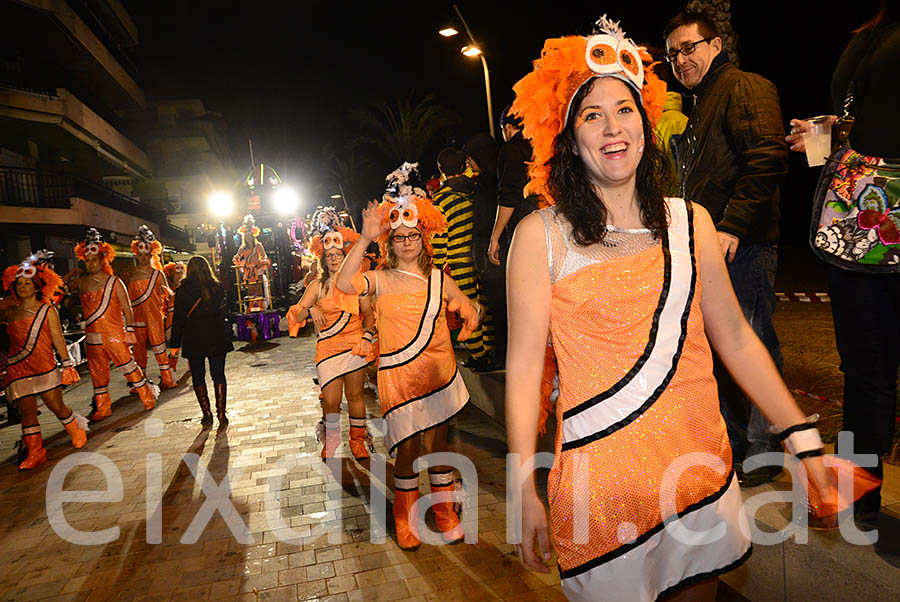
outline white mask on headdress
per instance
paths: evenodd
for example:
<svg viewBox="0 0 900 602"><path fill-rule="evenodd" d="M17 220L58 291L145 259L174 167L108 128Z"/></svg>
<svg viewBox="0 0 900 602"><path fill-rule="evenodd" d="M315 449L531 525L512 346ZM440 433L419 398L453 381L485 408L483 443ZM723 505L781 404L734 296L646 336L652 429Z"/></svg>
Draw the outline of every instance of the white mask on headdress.
<svg viewBox="0 0 900 602"><path fill-rule="evenodd" d="M19 265L15 275L15 279L22 277L29 279L33 278L36 274L36 268L32 264L28 263L24 263Z"/></svg>
<svg viewBox="0 0 900 602"><path fill-rule="evenodd" d="M323 249L328 250L332 248L343 249L344 243L342 234L338 231L331 231L322 236Z"/></svg>
<svg viewBox="0 0 900 602"><path fill-rule="evenodd" d="M402 196L389 211L389 215L390 225L392 230L397 229L401 224L410 228L415 228L418 224L418 209L413 201L411 201L411 197L406 196Z"/></svg>

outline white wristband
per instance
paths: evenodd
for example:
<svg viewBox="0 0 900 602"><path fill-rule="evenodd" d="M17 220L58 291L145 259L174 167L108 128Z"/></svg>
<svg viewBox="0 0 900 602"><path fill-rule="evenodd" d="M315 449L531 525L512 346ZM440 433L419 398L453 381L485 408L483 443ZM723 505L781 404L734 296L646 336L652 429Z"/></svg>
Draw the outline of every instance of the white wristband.
<svg viewBox="0 0 900 602"><path fill-rule="evenodd" d="M799 431L792 434L786 438L784 442L788 450L792 455L796 455L811 451L820 450L824 447L818 429L813 428Z"/></svg>

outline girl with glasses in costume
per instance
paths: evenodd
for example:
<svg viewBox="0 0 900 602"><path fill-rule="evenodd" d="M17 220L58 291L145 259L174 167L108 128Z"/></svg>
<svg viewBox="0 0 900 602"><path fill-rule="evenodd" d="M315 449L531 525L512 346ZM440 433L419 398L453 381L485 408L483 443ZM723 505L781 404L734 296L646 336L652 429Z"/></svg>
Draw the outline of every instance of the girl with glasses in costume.
<svg viewBox="0 0 900 602"><path fill-rule="evenodd" d="M652 123L661 112L665 89L651 72L643 72L641 53L614 22L601 18L593 36L548 39L533 71L516 84L513 111L523 118L523 132L535 148L525 192L541 195L544 208L523 219L515 231L508 263L509 350L507 359L506 420L510 453L519 455L511 469L522 470L521 490L510 492L522 502L522 540L515 548L526 565L543 572L551 555L545 510L536 490L531 468L541 416L549 412L549 392L557 381L555 461L548 477L551 528L563 590L568 599L649 601L672 595L714 600L716 576L740 565L752 550L712 369L711 342L737 380L783 434L788 450L800 457L817 487L810 487L810 505L817 515L833 514L839 507L834 477L823 467L821 438L796 405L768 353L746 321L735 298L712 220L704 209L687 201L663 196L665 161ZM555 356L547 360L548 336Z"/></svg>
<svg viewBox="0 0 900 602"><path fill-rule="evenodd" d="M365 368L374 361L374 316L369 298L364 296L354 299L358 305L346 312L338 304L334 295L334 282L345 256L359 237L357 233L343 225L334 207L326 207L317 211L312 220L312 227L315 234L310 240L309 251L318 259L318 278L310 283L298 303L290 308L287 316L291 336L296 336L309 318L313 320L317 332L316 361L317 382L321 390L323 415L318 434L323 444L322 459L333 457L341 441L340 430L340 406L343 395L347 397L349 411L350 433L349 443L351 452L358 461L368 459L366 410L363 392L365 381Z"/></svg>
<svg viewBox="0 0 900 602"><path fill-rule="evenodd" d="M449 276L433 268L431 236L446 230L446 221L420 189L413 189L409 181L417 165L406 163L387 177L388 188L380 205L372 205L363 212L363 225L360 239L350 252L337 277L338 298L352 300L358 295L374 295L379 351L378 389L385 424L385 445L390 455L395 456L394 475L395 496L393 508L399 547L412 550L419 545L418 524L419 475L413 471L414 460L420 455L423 439L426 453L446 451L449 422L468 403L469 395L458 370L445 315L445 311L458 311L465 324L458 338L463 341L479 323L481 309L467 298ZM453 506L453 474L449 466L429 466L431 492L437 494L433 505L437 525L445 542L461 541L464 534ZM373 240L379 243L383 260L382 269L360 273L359 268L366 248Z"/></svg>
<svg viewBox="0 0 900 602"><path fill-rule="evenodd" d="M5 393L10 403L16 404L20 413L23 437L28 456L18 465L20 470L32 469L46 462L47 452L43 447L37 409L38 396L62 423L76 449L86 445L87 420L74 412L63 402L62 385L77 382L79 377L69 356L58 313L51 301L63 285L63 281L49 266L41 265L33 254L27 261L7 267L2 276L2 288L13 293L0 301L0 317L6 323L10 346ZM58 369L54 348L61 361L62 369Z"/></svg>

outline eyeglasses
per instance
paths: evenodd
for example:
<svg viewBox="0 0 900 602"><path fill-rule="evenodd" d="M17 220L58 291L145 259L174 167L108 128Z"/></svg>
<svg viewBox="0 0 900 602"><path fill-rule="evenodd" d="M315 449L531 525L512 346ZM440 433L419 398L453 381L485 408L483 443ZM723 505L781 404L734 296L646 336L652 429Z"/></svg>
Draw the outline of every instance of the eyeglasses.
<svg viewBox="0 0 900 602"><path fill-rule="evenodd" d="M325 260L336 259L343 259L344 255L343 253L329 253L324 255Z"/></svg>
<svg viewBox="0 0 900 602"><path fill-rule="evenodd" d="M690 42L685 44L677 50L674 50L666 54L665 59L668 63L674 63L676 60L678 55L688 56L694 53L698 44L705 42L709 42L716 38L705 38L694 42Z"/></svg>
<svg viewBox="0 0 900 602"><path fill-rule="evenodd" d="M391 241L394 243L401 243L407 240L410 242L418 242L422 237L421 232L413 232L406 235L399 235L399 234L391 236Z"/></svg>

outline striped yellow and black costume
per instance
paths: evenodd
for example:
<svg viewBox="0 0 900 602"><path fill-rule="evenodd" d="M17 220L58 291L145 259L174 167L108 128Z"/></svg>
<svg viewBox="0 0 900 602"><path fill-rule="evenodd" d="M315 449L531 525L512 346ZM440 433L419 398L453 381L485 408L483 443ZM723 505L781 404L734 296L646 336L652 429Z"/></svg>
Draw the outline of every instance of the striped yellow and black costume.
<svg viewBox="0 0 900 602"><path fill-rule="evenodd" d="M433 266L441 271L448 266L452 277L463 293L486 308L485 301L474 262L473 253L474 212L472 199L475 188L474 181L463 175L450 177L434 194L433 203L446 218L448 225L446 233L437 234L431 239L434 250ZM482 324L465 342L473 358L479 359L494 348L494 341L492 317L487 311Z"/></svg>

